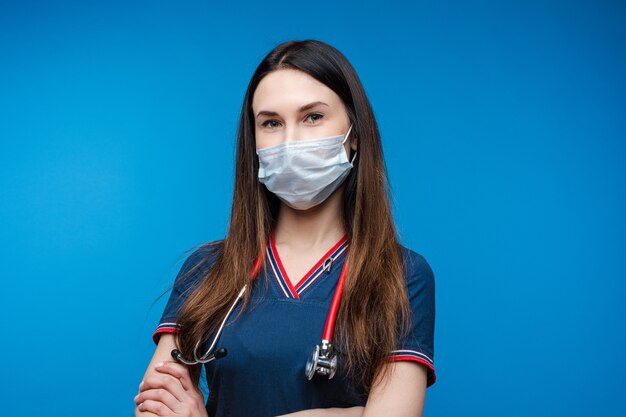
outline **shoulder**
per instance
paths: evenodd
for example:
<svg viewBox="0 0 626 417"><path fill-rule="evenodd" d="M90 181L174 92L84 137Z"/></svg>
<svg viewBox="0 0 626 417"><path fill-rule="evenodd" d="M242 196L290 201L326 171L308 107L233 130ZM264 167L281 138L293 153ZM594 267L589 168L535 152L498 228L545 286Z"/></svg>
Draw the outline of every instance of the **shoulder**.
<svg viewBox="0 0 626 417"><path fill-rule="evenodd" d="M190 268L202 264L214 262L222 248L223 240L217 240L200 244L185 251L185 253L190 253L186 257L182 268Z"/></svg>
<svg viewBox="0 0 626 417"><path fill-rule="evenodd" d="M194 246L186 251L185 259L174 282L174 289L182 293L188 291L196 286L204 277L216 260L222 249L223 240L217 240Z"/></svg>
<svg viewBox="0 0 626 417"><path fill-rule="evenodd" d="M414 281L420 281L425 284L434 286L434 273L430 265L423 255L400 244L400 248L402 255L406 279L409 284L414 283Z"/></svg>

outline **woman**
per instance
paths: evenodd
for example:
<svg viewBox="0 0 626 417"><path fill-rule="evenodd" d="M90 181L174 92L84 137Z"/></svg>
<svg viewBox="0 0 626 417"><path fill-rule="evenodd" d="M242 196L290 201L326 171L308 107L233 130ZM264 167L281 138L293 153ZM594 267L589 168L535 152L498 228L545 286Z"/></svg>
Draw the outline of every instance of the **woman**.
<svg viewBox="0 0 626 417"><path fill-rule="evenodd" d="M230 223L225 240L202 245L187 258L175 281L173 290L153 339L158 345L135 399L138 416L383 416L414 416L423 414L426 388L434 383L434 276L425 258L399 244L391 215L381 143L373 111L354 69L340 52L325 43L311 40L284 42L269 53L259 65L250 82L243 103L238 134L235 181ZM208 350L220 358L204 364L210 393L206 405L198 386L201 370L200 360ZM242 300L235 305L217 341L213 342L222 321L244 287Z"/></svg>

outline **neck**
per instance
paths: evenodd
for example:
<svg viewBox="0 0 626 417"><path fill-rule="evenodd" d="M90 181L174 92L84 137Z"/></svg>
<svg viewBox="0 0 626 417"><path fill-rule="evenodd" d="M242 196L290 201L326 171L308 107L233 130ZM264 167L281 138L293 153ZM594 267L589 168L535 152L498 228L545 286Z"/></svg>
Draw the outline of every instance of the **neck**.
<svg viewBox="0 0 626 417"><path fill-rule="evenodd" d="M296 247L309 248L321 245L326 246L338 241L345 233L342 217L343 213L342 195L344 186L342 185L320 204L307 210L301 210L293 209L281 201L274 237L277 243L287 243Z"/></svg>

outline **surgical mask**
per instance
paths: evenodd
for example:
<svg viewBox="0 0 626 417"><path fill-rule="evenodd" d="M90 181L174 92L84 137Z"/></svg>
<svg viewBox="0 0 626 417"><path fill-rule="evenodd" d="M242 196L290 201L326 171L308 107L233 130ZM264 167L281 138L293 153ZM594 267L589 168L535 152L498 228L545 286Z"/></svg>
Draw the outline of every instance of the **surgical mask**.
<svg viewBox="0 0 626 417"><path fill-rule="evenodd" d="M267 188L289 206L295 209L304 210L315 206L321 203L338 188L345 179L353 166L353 162L356 155L349 162L344 148L344 144L352 128L352 124L346 134L328 137L287 142L255 151L259 158L259 167L258 178Z"/></svg>

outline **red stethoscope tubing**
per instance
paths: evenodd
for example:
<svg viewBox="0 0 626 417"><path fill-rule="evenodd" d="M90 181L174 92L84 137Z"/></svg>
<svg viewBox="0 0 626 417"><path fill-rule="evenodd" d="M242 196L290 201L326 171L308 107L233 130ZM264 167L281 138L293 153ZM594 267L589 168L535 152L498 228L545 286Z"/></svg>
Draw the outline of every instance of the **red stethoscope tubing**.
<svg viewBox="0 0 626 417"><path fill-rule="evenodd" d="M335 323L344 287L345 279L347 272L347 258L344 262L341 272L339 280L337 284L329 312L327 318L322 337L322 340L327 340L325 341L331 342L333 336Z"/></svg>
<svg viewBox="0 0 626 417"><path fill-rule="evenodd" d="M322 340L325 341L331 342L334 332L334 327L343 291L345 284L345 280L347 272L347 258L344 262L333 298L329 312L327 317L322 336ZM261 256L259 255L256 259L253 266L250 277L253 282L256 279L260 272L261 264Z"/></svg>
<svg viewBox="0 0 626 417"><path fill-rule="evenodd" d="M250 277L251 281L253 281L256 279L260 272L261 264L261 259L260 254L256 259L253 266Z"/></svg>

